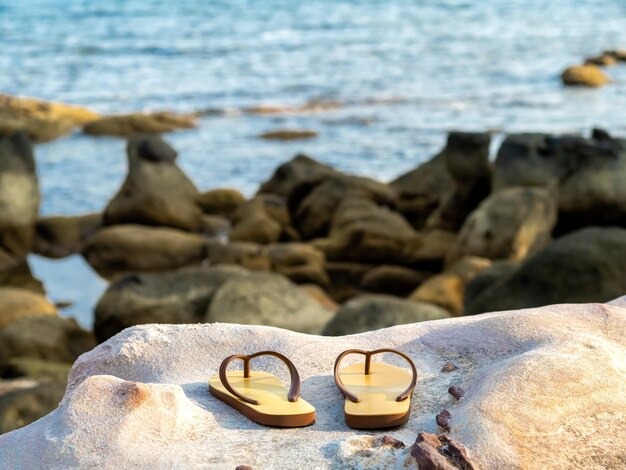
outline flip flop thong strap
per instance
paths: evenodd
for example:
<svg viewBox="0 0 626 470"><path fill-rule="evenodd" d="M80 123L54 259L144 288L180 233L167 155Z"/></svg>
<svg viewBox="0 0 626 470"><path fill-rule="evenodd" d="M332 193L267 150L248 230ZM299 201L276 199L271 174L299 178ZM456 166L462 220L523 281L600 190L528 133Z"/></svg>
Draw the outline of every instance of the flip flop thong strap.
<svg viewBox="0 0 626 470"><path fill-rule="evenodd" d="M238 354L229 356L222 361L219 370L219 377L221 382L225 389L238 398L243 401L255 405L259 405L258 401L243 395L235 390L228 381L227 376L227 367L234 359L242 359L244 366L244 378L250 378L250 360L260 356L272 356L277 358L286 364L289 371L291 381L288 396L289 402L295 402L298 398L300 394L301 384L299 374L294 364L285 356L275 351L262 351L249 355L244 355Z"/></svg>
<svg viewBox="0 0 626 470"><path fill-rule="evenodd" d="M339 366L344 357L350 354L360 354L366 357L364 371L365 375L370 375L371 371L371 358L373 355L385 353L392 353L400 356L408 362L412 370L412 377L410 385L406 390L396 397L397 402L403 401L411 395L416 385L417 377L417 371L413 362L408 356L401 352L393 349L381 349L370 351L355 349L350 349L343 352L337 357L334 368L334 378L337 386L344 396L354 403L358 403L360 401L357 395L346 389L339 375Z"/></svg>

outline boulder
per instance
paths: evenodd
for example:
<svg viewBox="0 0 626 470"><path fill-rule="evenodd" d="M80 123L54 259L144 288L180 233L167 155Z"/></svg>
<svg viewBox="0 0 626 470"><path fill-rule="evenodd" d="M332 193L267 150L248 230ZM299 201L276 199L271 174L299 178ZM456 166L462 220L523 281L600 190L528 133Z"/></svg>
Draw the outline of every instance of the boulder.
<svg viewBox="0 0 626 470"><path fill-rule="evenodd" d="M317 137L318 133L312 130L302 129L279 129L275 130L269 131L263 133L259 135L259 138L267 140L294 140L311 139Z"/></svg>
<svg viewBox="0 0 626 470"><path fill-rule="evenodd" d="M548 189L540 188L512 187L493 193L475 210L467 218L460 232L455 245L448 255L446 263L450 264L465 256L476 256L492 259L521 260L544 247L549 243L557 219L557 202Z"/></svg>
<svg viewBox="0 0 626 470"><path fill-rule="evenodd" d="M110 278L126 272L163 271L201 263L207 258L207 242L201 235L189 233L170 228L160 227L149 227L138 225L128 224L103 228L85 242L82 250L82 254L87 262L103 277Z"/></svg>
<svg viewBox="0 0 626 470"><path fill-rule="evenodd" d="M132 223L157 226L164 226L193 231L199 230L202 211L197 202L199 194L195 186L175 163L176 153L166 142L157 137L136 137L129 140L127 149L128 157L128 174L121 188L109 203L104 211L103 220L105 225Z"/></svg>
<svg viewBox="0 0 626 470"><path fill-rule="evenodd" d="M324 268L325 260L325 256L323 252L310 245L302 243L283 243L268 245L267 251L272 265L272 270L281 274L298 284L311 283L324 287L328 287L329 283L329 278Z"/></svg>
<svg viewBox="0 0 626 470"><path fill-rule="evenodd" d="M212 241L208 245L208 258L211 265L238 265L251 270L260 271L270 271L272 268L271 261L266 247L258 244L246 242L235 242L225 243Z"/></svg>
<svg viewBox="0 0 626 470"><path fill-rule="evenodd" d="M330 297L336 302L342 303L351 298L361 293L365 293L362 289L362 280L367 273L375 266L367 264L350 262L330 262L326 261L325 268L330 280L330 284L328 290Z"/></svg>
<svg viewBox="0 0 626 470"><path fill-rule="evenodd" d="M623 182L626 171L626 140L613 138L605 131L594 129L592 137L588 139L580 136L553 136L534 134L526 134L510 136L505 140L498 153L495 165L495 190L513 186L542 186L555 191L558 196L559 216L555 233L562 234L588 225L615 225L626 226L626 186Z"/></svg>
<svg viewBox="0 0 626 470"><path fill-rule="evenodd" d="M252 242L262 244L274 243L280 240L290 240L300 238L291 226L291 219L284 198L270 194L261 194L252 199L241 204L233 217L233 225L228 239L232 241Z"/></svg>
<svg viewBox="0 0 626 470"><path fill-rule="evenodd" d="M361 289L367 291L405 297L415 290L419 285L432 275L432 273L421 271L417 271L403 266L389 265L382 265L369 269L361 279L360 284Z"/></svg>
<svg viewBox="0 0 626 470"><path fill-rule="evenodd" d="M617 64L617 58L612 54L606 52L602 53L602 54L585 59L584 65L605 66L611 66Z"/></svg>
<svg viewBox="0 0 626 470"><path fill-rule="evenodd" d="M441 308L427 303L407 301L387 295L377 295L371 294L356 297L348 301L337 310L336 314L323 330L322 334L328 336L339 336L370 331L402 324L414 323L440 319L450 317L449 313Z"/></svg>
<svg viewBox="0 0 626 470"><path fill-rule="evenodd" d="M216 239L222 241L227 241L231 228L231 222L225 217L217 215L203 215L201 218L201 224L200 233L210 239Z"/></svg>
<svg viewBox="0 0 626 470"><path fill-rule="evenodd" d="M0 138L0 271L10 268L23 260L31 248L34 230L34 224L37 217L41 197L40 194L33 153L29 139L22 133L16 133L6 137Z"/></svg>
<svg viewBox="0 0 626 470"><path fill-rule="evenodd" d="M99 300L95 308L94 331L98 341L102 342L126 328L135 325L150 323L197 323L202 321L210 300L216 289L230 279L248 276L248 271L237 266L217 266L215 267L192 267L161 273L130 274L111 284Z"/></svg>
<svg viewBox="0 0 626 470"><path fill-rule="evenodd" d="M151 113L135 113L119 115L106 116L88 123L83 128L83 133L98 136L113 136L126 137L141 134L157 134L196 127L196 117L192 115L178 114L170 112L155 112Z"/></svg>
<svg viewBox="0 0 626 470"><path fill-rule="evenodd" d="M491 261L485 258L475 257L463 257L455 263L448 269L442 273L431 277L421 284L414 292L410 294L409 299L413 301L424 302L435 305L445 309L453 315L458 316L462 314L464 303L464 291L467 284L478 274L491 265Z"/></svg>
<svg viewBox="0 0 626 470"><path fill-rule="evenodd" d="M96 344L93 333L81 328L74 319L61 317L54 315L26 317L11 323L0 330L0 364L6 364L11 358L22 357L41 359L60 362L71 363L81 354L93 348Z"/></svg>
<svg viewBox="0 0 626 470"><path fill-rule="evenodd" d="M15 287L29 290L38 294L47 295L43 285L40 280L34 277L32 273L29 265L26 259L25 259L9 268L4 270L0 270L0 287Z"/></svg>
<svg viewBox="0 0 626 470"><path fill-rule="evenodd" d="M198 203L205 214L220 215L229 218L233 216L241 204L246 200L242 193L235 189L229 188L219 188L206 191L198 195Z"/></svg>
<svg viewBox="0 0 626 470"><path fill-rule="evenodd" d="M464 309L473 302L485 290L511 274L518 268L520 263L514 261L496 260L491 265L477 273L466 285L463 294L463 299Z"/></svg>
<svg viewBox="0 0 626 470"><path fill-rule="evenodd" d="M23 318L45 315L57 315L57 309L51 302L42 295L26 289L10 287L0 287L0 329L10 324Z"/></svg>
<svg viewBox="0 0 626 470"><path fill-rule="evenodd" d="M312 243L326 254L327 259L334 261L347 261L380 264L390 264L407 265L417 261L419 251L423 243L422 238L400 214L366 199L353 198L343 201L336 210L332 223L332 227L328 238L316 240Z"/></svg>
<svg viewBox="0 0 626 470"><path fill-rule="evenodd" d="M398 194L397 208L416 229L424 227L429 216L437 207L441 199L452 188L453 180L446 166L445 149L433 158L407 173L398 177L389 184Z"/></svg>
<svg viewBox="0 0 626 470"><path fill-rule="evenodd" d="M371 179L338 173L325 177L323 181L312 187L307 193L302 185L297 188L300 202L294 206L296 197L292 195L290 199L290 207L297 207L293 212L293 224L304 239L309 239L327 236L332 223L335 212L342 202L351 199L357 199L383 206L395 207L396 201L396 194L393 188Z"/></svg>
<svg viewBox="0 0 626 470"><path fill-rule="evenodd" d="M328 293L317 284L303 284L299 287L315 299L321 306L328 310L334 311L338 309L338 304L334 300L329 297Z"/></svg>
<svg viewBox="0 0 626 470"><path fill-rule="evenodd" d="M452 132L448 136L446 147L443 152L446 167L453 180L453 185L442 197L437 208L428 218L426 226L432 228L438 228L455 232L459 230L465 219L491 191L491 166L489 160L490 137L489 133L474 133Z"/></svg>
<svg viewBox="0 0 626 470"><path fill-rule="evenodd" d="M561 75L561 78L564 85L571 86L599 87L610 82L609 78L600 68L595 65L589 64L574 66L570 66L565 69Z"/></svg>
<svg viewBox="0 0 626 470"><path fill-rule="evenodd" d="M80 252L85 241L99 230L102 225L102 214L98 213L91 213L78 216L53 216L40 218L35 225L35 233L32 251L37 254L51 258L63 258Z"/></svg>
<svg viewBox="0 0 626 470"><path fill-rule="evenodd" d="M19 131L23 132L32 140L36 142L44 142L58 138L71 132L74 128L99 118L98 113L83 107L69 105L61 103L45 101L31 98L17 97L0 93L0 136L7 136Z"/></svg>
<svg viewBox="0 0 626 470"><path fill-rule="evenodd" d="M53 382L39 382L23 380L6 382L0 381L0 435L23 427L41 418L54 410L62 399L65 391L65 383ZM11 387L9 391L3 392L3 385Z"/></svg>
<svg viewBox="0 0 626 470"><path fill-rule="evenodd" d="M232 279L223 284L214 294L207 309L204 322L223 322L256 325L264 325L284 328L305 333L319 334L324 326L333 317L333 312L325 308L308 294L299 288L282 275L270 273L253 273L246 277Z"/></svg>
<svg viewBox="0 0 626 470"><path fill-rule="evenodd" d="M145 325L127 330L78 359L71 372L68 389L61 406L46 417L19 430L0 436L0 468L87 468L105 465L115 468L233 468L244 464L254 468L310 468L417 468L411 450L418 433L439 433L435 417L444 407L451 413L449 439L463 446L476 468L487 470L515 468L621 468L626 450L626 433L621 412L626 408L626 383L622 374L626 366L626 311L624 305L566 305L397 326L388 329L343 337L320 337L260 326L221 324L197 325ZM276 349L290 358L298 368L302 383L302 397L317 408L314 428L281 429L261 427L208 394L206 382L227 355ZM335 387L330 373L337 354L346 349L398 348L417 363L419 376L410 417L407 425L390 430L356 431L344 426L344 399ZM287 379L286 366L272 358L257 358L251 366ZM446 392L452 383L465 389L465 395L459 402ZM391 355L372 359L407 367L400 359ZM451 373L441 372L442 366L451 360L460 366Z"/></svg>
<svg viewBox="0 0 626 470"><path fill-rule="evenodd" d="M299 186L304 187L317 184L329 175L338 173L338 171L331 167L323 164L305 155L298 154L291 160L279 166L275 171L271 178L263 183L259 189L259 193L266 193L279 195L289 200L294 190Z"/></svg>
<svg viewBox="0 0 626 470"><path fill-rule="evenodd" d="M476 297L465 309L464 314L477 314L483 312L532 307L560 303L593 302L605 302L626 292L626 229L593 227L580 230L564 236L554 241L543 250L525 260L518 269L493 284Z"/></svg>

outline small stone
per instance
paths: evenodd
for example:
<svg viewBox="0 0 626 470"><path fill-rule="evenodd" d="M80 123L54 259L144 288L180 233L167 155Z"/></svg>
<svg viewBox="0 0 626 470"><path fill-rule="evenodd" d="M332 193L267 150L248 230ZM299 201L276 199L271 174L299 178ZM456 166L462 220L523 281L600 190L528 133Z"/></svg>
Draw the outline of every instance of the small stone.
<svg viewBox="0 0 626 470"><path fill-rule="evenodd" d="M450 427L449 421L452 417L452 414L446 409L445 409L439 413L436 417L436 421L438 425L446 431L449 432L451 428Z"/></svg>
<svg viewBox="0 0 626 470"><path fill-rule="evenodd" d="M447 362L442 368L442 372L443 372L447 373L452 372L458 369L458 366L451 362Z"/></svg>
<svg viewBox="0 0 626 470"><path fill-rule="evenodd" d="M462 388L452 385L454 386L450 386L448 390L449 394L450 394L458 400L460 400L465 394L464 390Z"/></svg>
<svg viewBox="0 0 626 470"><path fill-rule="evenodd" d="M253 470L251 466L245 465L240 465L236 467L235 470Z"/></svg>
<svg viewBox="0 0 626 470"><path fill-rule="evenodd" d="M380 437L376 444L381 447L391 447L397 449L402 449L406 447L403 441L397 439L393 437L388 435L383 435L385 436Z"/></svg>
<svg viewBox="0 0 626 470"><path fill-rule="evenodd" d="M466 448L461 444L451 439L445 435L437 436L444 445L439 450L453 459L455 465L463 470L473 470L477 468L470 459Z"/></svg>

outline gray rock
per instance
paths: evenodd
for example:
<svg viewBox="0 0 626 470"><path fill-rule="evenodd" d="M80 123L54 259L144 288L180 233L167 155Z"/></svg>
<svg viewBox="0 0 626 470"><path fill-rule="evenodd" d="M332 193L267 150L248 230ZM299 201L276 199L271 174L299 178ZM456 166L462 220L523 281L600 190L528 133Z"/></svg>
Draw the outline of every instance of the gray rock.
<svg viewBox="0 0 626 470"><path fill-rule="evenodd" d="M197 323L202 321L211 298L217 288L231 279L248 276L248 270L234 266L221 266L217 267L192 267L161 273L130 274L110 285L98 302L95 309L94 329L97 339L101 342L130 326L149 323Z"/></svg>
<svg viewBox="0 0 626 470"><path fill-rule="evenodd" d="M204 319L205 322L221 322L273 326L311 334L319 334L323 327L333 317L333 312L326 309L310 295L281 275L272 273L253 273L247 277L237 278L228 281L217 290L211 300Z"/></svg>
<svg viewBox="0 0 626 470"><path fill-rule="evenodd" d="M339 336L369 331L402 324L414 323L445 318L449 318L450 314L446 310L427 303L408 301L385 295L363 295L350 300L340 307L335 316L324 328L323 334L329 336Z"/></svg>
<svg viewBox="0 0 626 470"><path fill-rule="evenodd" d="M143 137L130 138L128 145L128 174L121 188L105 208L103 221L105 225L124 224L139 224L170 227L193 231L199 230L202 211L198 203L199 194L195 186L175 163L176 152L164 141L158 137Z"/></svg>
<svg viewBox="0 0 626 470"><path fill-rule="evenodd" d="M62 258L80 252L85 241L90 237L95 234L102 225L102 214L98 213L92 213L78 216L56 216L40 218L35 225L35 235L33 248L33 252L40 255L52 258Z"/></svg>
<svg viewBox="0 0 626 470"><path fill-rule="evenodd" d="M626 292L626 229L616 228L588 228L574 232L556 240L543 250L524 261L517 270L488 287L466 306L464 313L469 314L516 309L563 303L605 302Z"/></svg>

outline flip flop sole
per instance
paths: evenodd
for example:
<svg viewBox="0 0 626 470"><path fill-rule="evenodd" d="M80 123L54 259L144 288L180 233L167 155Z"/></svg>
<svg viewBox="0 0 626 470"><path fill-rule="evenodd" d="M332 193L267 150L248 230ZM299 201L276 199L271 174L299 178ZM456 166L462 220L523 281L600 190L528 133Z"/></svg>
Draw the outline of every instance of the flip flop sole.
<svg viewBox="0 0 626 470"><path fill-rule="evenodd" d="M261 413L228 394L222 392L209 385L209 391L214 397L232 407L251 420L257 423L265 426L282 427L303 427L311 425L315 422L315 412L291 415L270 415Z"/></svg>
<svg viewBox="0 0 626 470"><path fill-rule="evenodd" d="M364 416L345 414L345 422L350 428L357 429L383 429L397 427L407 423L410 415L410 410L405 413L390 415L378 415Z"/></svg>

